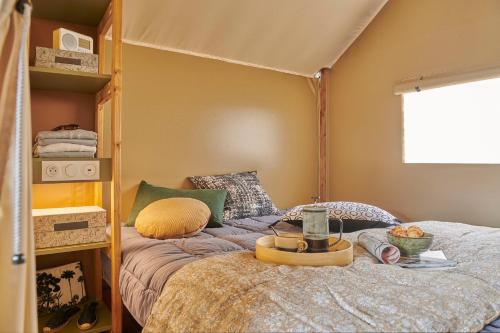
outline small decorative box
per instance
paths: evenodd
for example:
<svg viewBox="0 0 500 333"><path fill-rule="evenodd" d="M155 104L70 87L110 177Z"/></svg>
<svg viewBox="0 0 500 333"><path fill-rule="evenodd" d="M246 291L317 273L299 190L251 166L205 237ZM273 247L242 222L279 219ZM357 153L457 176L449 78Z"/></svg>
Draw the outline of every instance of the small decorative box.
<svg viewBox="0 0 500 333"><path fill-rule="evenodd" d="M99 242L106 241L106 211L100 207L94 206L83 206L81 207L51 208L47 209L33 209L32 216L33 216L35 236L35 248L43 248Z"/></svg>
<svg viewBox="0 0 500 333"><path fill-rule="evenodd" d="M41 47L36 47L36 60L35 65L39 67L59 68L69 70L93 73L98 73L98 55L90 53L85 53L63 50Z"/></svg>

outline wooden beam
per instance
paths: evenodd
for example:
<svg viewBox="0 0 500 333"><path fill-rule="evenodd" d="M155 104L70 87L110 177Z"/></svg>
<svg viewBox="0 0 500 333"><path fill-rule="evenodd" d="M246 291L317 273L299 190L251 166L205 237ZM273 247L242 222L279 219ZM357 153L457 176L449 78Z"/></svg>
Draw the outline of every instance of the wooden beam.
<svg viewBox="0 0 500 333"><path fill-rule="evenodd" d="M109 82L96 94L95 101L95 130L98 134L97 149L97 157L101 159L104 155L104 141L103 139L105 135L104 130L104 103L111 98L111 82ZM104 74L106 61L105 46L105 37L111 24L112 14L112 6L110 1L98 27L98 74ZM97 205L102 206L103 200L103 183L99 182L96 182L94 188L94 197L95 195L94 204ZM99 287L102 289L102 276L95 279L99 278ZM96 255L100 255L100 251L97 251ZM101 263L99 256L99 264ZM101 269L101 276L102 274L102 267ZM102 296L102 290L100 295Z"/></svg>
<svg viewBox="0 0 500 333"><path fill-rule="evenodd" d="M109 81L96 95L96 105L102 105L106 102L111 99L112 95L111 81L110 83Z"/></svg>
<svg viewBox="0 0 500 333"><path fill-rule="evenodd" d="M329 94L330 68L325 68L321 70L321 75L319 85L319 161L319 195L321 201L328 201L328 171L327 166L328 162L327 155L327 118L329 106L329 100L328 98Z"/></svg>
<svg viewBox="0 0 500 333"><path fill-rule="evenodd" d="M97 32L99 37L101 36L105 37L105 36L109 30L112 25L113 21L113 1L111 1L108 6L104 14L99 23ZM101 46L100 47L101 44L99 39L99 41L99 49Z"/></svg>
<svg viewBox="0 0 500 333"><path fill-rule="evenodd" d="M100 249L95 249L91 252L93 252L94 268L94 279L93 279L95 286L95 298L98 300L102 300L102 281L103 277L102 264Z"/></svg>
<svg viewBox="0 0 500 333"><path fill-rule="evenodd" d="M106 35L110 28L112 24L113 8L111 0L98 26L98 56L99 54L98 73L103 74L105 70L105 39Z"/></svg>
<svg viewBox="0 0 500 333"><path fill-rule="evenodd" d="M102 158L104 153L103 139L104 135L104 103L112 98L111 87L111 81L106 86L97 93L95 103L96 107L95 116L95 128L98 135L97 148L97 157ZM104 58L100 56L99 59Z"/></svg>
<svg viewBox="0 0 500 333"><path fill-rule="evenodd" d="M111 127L112 145L111 152L113 160L112 186L111 190L112 232L112 243L111 247L112 263L111 281L112 321L112 333L122 333L122 305L119 284L119 280L121 260L121 132L122 78L122 0L112 0L112 60L111 69L112 73L111 88L112 93L111 108Z"/></svg>
<svg viewBox="0 0 500 333"><path fill-rule="evenodd" d="M97 155L95 155L99 158L103 158L104 148L104 144L103 140L104 134L104 105L102 104L96 103L95 125L95 129L97 134L98 139L97 142Z"/></svg>
<svg viewBox="0 0 500 333"><path fill-rule="evenodd" d="M98 54L99 58L98 63L98 70L99 74L104 74L105 68L105 33L99 33L98 38Z"/></svg>

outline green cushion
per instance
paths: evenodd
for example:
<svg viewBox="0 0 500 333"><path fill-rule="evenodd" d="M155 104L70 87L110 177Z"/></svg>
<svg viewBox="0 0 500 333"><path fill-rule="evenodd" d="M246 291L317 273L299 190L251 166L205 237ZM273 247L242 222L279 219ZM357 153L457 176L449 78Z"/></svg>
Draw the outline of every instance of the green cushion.
<svg viewBox="0 0 500 333"><path fill-rule="evenodd" d="M210 208L211 214L207 227L223 227L223 215L224 205L227 194L227 190L198 189L194 190L184 189L173 189L155 186L141 180L135 199L133 207L126 224L128 226L134 226L136 218L140 211L151 203L160 199L177 198L191 198L199 200L205 203Z"/></svg>

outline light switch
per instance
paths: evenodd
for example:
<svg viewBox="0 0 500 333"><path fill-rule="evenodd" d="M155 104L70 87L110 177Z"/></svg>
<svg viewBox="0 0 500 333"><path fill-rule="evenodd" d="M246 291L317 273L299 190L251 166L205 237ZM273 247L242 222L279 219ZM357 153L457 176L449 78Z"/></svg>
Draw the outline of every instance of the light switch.
<svg viewBox="0 0 500 333"><path fill-rule="evenodd" d="M65 172L66 176L71 177L69 178L74 178L78 173L78 168L73 164L68 164L65 168Z"/></svg>

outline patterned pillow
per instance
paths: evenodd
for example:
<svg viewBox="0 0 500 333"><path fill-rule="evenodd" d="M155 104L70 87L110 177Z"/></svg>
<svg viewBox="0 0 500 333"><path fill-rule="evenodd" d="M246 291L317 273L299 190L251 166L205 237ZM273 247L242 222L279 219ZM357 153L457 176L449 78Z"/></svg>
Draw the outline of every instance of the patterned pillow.
<svg viewBox="0 0 500 333"><path fill-rule="evenodd" d="M82 272L82 266L80 262L75 262L65 265L36 271L37 294L38 312L39 315L56 311L69 305L75 305L87 300L85 288L84 276Z"/></svg>
<svg viewBox="0 0 500 333"><path fill-rule="evenodd" d="M251 217L278 214L278 210L260 184L256 171L245 172L211 176L195 176L189 178L196 188L201 189L222 189L227 190L227 195L224 208L224 220L238 219Z"/></svg>
<svg viewBox="0 0 500 333"><path fill-rule="evenodd" d="M339 224L338 219L342 219L344 223L344 232L351 232L371 228L383 228L400 224L400 221L394 216L388 212L378 207L362 203L338 201L336 202L323 202L315 204L297 206L288 211L280 220L291 224L301 226L303 218L302 209L307 206L316 206L327 207L329 211L329 220L330 232L339 232Z"/></svg>

